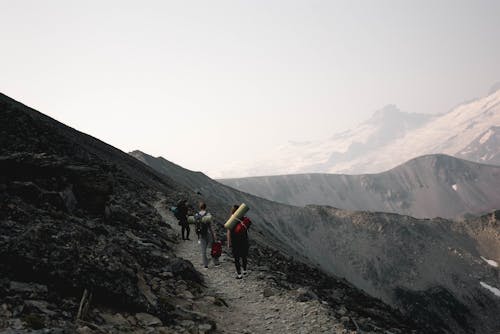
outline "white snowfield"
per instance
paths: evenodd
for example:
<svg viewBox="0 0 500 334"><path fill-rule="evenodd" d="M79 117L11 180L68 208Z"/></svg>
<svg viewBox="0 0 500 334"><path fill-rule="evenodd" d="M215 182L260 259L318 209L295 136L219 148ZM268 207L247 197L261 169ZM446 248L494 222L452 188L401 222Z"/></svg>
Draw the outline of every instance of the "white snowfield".
<svg viewBox="0 0 500 334"><path fill-rule="evenodd" d="M481 144L483 144L489 140L490 138L494 133L490 128L480 139L479 142Z"/></svg>
<svg viewBox="0 0 500 334"><path fill-rule="evenodd" d="M306 173L344 173L349 174L378 173L392 168L418 156L439 153L463 157L466 149L475 150L469 146L473 141L480 145L487 143L496 134L491 128L500 126L500 89L489 95L471 102L463 104L442 115L430 115L403 113L394 106L389 106L379 111L369 120L361 124L357 128L337 134L326 140L300 143L290 143L277 149L272 155L243 164L236 162L221 174L221 178L267 175L276 175ZM488 159L493 157L497 149L493 148L493 155L490 151L481 162L488 163Z"/></svg>
<svg viewBox="0 0 500 334"><path fill-rule="evenodd" d="M500 89L496 93L470 103L462 105L418 129L409 133L404 137L368 156L351 163L351 166L357 165L365 166L364 172L374 172L394 167L394 165L417 156L434 153L442 153L450 155L455 155L465 148L481 134L489 130L491 126L500 126ZM330 172L339 171L339 169L348 169L350 165L339 166L332 166Z"/></svg>
<svg viewBox="0 0 500 334"><path fill-rule="evenodd" d="M498 263L496 261L487 259L481 256L482 261L483 260L490 265L497 268L498 267Z"/></svg>
<svg viewBox="0 0 500 334"><path fill-rule="evenodd" d="M480 282L480 285L485 288L492 292L495 295L499 297L500 297L500 289L493 287L483 282Z"/></svg>

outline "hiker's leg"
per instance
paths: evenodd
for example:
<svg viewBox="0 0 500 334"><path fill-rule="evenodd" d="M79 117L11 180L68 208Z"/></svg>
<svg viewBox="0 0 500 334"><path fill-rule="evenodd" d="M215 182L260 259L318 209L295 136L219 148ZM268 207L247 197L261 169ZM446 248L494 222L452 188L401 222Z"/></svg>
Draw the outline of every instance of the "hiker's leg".
<svg viewBox="0 0 500 334"><path fill-rule="evenodd" d="M245 272L247 269L247 257L245 256L243 257L242 258L242 267Z"/></svg>
<svg viewBox="0 0 500 334"><path fill-rule="evenodd" d="M203 265L206 267L208 266L208 260L206 252L207 252L207 246L208 242L207 238L206 238L202 236L200 240L200 246L201 248Z"/></svg>
<svg viewBox="0 0 500 334"><path fill-rule="evenodd" d="M186 235L186 239L189 239L190 229L189 225L190 224L186 223L186 233L187 231Z"/></svg>
<svg viewBox="0 0 500 334"><path fill-rule="evenodd" d="M240 257L239 256L235 256L234 258L235 262L236 270L239 276L241 273Z"/></svg>
<svg viewBox="0 0 500 334"><path fill-rule="evenodd" d="M183 224L182 223L181 228L182 239L185 240L185 225Z"/></svg>

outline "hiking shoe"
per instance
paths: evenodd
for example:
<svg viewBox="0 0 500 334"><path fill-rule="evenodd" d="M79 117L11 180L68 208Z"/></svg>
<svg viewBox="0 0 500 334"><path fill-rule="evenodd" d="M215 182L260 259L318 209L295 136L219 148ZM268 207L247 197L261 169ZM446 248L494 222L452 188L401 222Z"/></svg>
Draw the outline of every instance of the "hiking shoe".
<svg viewBox="0 0 500 334"><path fill-rule="evenodd" d="M245 270L244 269L242 273L244 275L242 276L247 276L248 274L249 273Z"/></svg>
<svg viewBox="0 0 500 334"><path fill-rule="evenodd" d="M237 274L236 279L241 279L244 277L240 274Z"/></svg>
<svg viewBox="0 0 500 334"><path fill-rule="evenodd" d="M204 266L205 271L207 268L208 270L208 266Z"/></svg>

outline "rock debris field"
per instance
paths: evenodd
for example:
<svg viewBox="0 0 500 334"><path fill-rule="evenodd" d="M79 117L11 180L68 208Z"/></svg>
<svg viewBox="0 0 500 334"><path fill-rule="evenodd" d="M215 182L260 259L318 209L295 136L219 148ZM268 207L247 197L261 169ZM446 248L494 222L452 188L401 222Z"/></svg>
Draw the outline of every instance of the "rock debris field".
<svg viewBox="0 0 500 334"><path fill-rule="evenodd" d="M197 242L197 238L192 227L190 236L191 240L179 241L176 255L192 262L196 269L202 273L208 290L203 303L192 300L191 307L196 311L204 313L217 322L217 332L230 334L245 333L357 333L354 331L346 330L342 324L336 321L328 306L313 298L304 298L304 289L290 290L281 289L272 283L266 268L252 268L251 253L249 257L248 275L241 280L237 280L233 259L225 251L220 259L221 266L215 267L211 260L208 269L203 269L200 246ZM165 221L171 225L180 235L180 227L171 213L164 209L164 206L156 205L157 209Z"/></svg>

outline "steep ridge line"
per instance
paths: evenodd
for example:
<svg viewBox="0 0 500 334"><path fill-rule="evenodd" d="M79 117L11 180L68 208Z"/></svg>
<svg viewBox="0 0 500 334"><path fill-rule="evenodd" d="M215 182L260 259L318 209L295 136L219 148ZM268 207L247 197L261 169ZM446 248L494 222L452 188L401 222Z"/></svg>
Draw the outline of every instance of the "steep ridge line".
<svg viewBox="0 0 500 334"><path fill-rule="evenodd" d="M298 174L226 179L217 180L228 186L253 195L289 205L305 206L310 204L335 207L346 210L361 211L390 212L421 218L443 217L450 219L461 219L472 216L485 214L500 208L500 194L498 190L500 183L500 167L476 163L441 154L432 154L418 157L387 171L376 174L351 175L337 174Z"/></svg>
<svg viewBox="0 0 500 334"><path fill-rule="evenodd" d="M177 255L193 263L194 267L203 274L208 293L217 296L226 303L228 307L217 307L205 309L209 317L216 320L218 331L229 334L250 333L256 334L263 333L349 333L353 334L358 332L345 329L342 323L337 322L328 306L315 299L304 301L297 301L301 290L287 291L270 282L269 275L264 268L252 268L250 259L248 276L241 280L235 279L235 273L234 262L225 252L221 258L221 263L220 267L215 267L211 261L208 269L204 269L201 262L201 254L200 247L196 240L196 235L192 232L191 241L181 241L177 248ZM172 214L167 209L163 202L159 201L154 206L167 224L170 224L180 235L180 228Z"/></svg>

